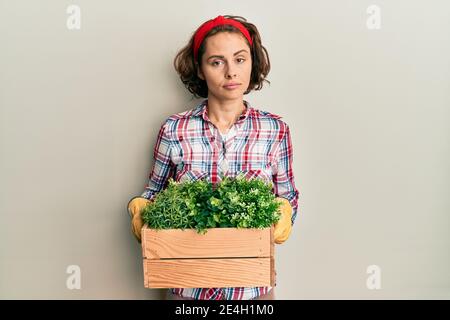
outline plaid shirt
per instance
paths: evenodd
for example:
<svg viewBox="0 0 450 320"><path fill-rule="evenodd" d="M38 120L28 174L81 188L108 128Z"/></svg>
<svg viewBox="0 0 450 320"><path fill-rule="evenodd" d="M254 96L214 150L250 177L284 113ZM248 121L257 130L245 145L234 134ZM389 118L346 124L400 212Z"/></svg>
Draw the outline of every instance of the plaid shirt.
<svg viewBox="0 0 450 320"><path fill-rule="evenodd" d="M299 193L295 186L292 167L293 155L290 132L288 125L282 121L280 116L252 108L248 102L244 100L246 108L227 134L225 142L219 131L208 118L207 109L207 98L196 107L196 108L170 116L161 127L154 150L154 161L149 180L141 197L151 199L167 186L168 179L172 177L175 181L196 180L204 178L213 183L219 182L223 176L235 177L238 173L243 173L247 179L254 178L263 179L267 182L273 182L273 191L276 196L286 198L290 203L293 209L291 222L294 223L297 214L298 200ZM246 288L173 288L172 293L191 298L213 300L226 299L239 300L252 299L269 292L272 287L258 287Z"/></svg>

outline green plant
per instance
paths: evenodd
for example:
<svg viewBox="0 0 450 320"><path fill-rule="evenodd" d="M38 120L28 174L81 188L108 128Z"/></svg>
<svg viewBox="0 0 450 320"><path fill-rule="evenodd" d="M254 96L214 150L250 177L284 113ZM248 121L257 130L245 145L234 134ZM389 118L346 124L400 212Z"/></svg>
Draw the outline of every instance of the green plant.
<svg viewBox="0 0 450 320"><path fill-rule="evenodd" d="M157 194L151 202L142 210L142 218L149 228L160 229L195 229L200 233L205 233L208 228L223 228L227 227L246 228L266 228L277 222L280 217L279 209L280 203L272 192L273 183L267 183L260 179L246 180L242 174L235 178L225 177L216 186L204 180L176 182L171 178L166 189Z"/></svg>

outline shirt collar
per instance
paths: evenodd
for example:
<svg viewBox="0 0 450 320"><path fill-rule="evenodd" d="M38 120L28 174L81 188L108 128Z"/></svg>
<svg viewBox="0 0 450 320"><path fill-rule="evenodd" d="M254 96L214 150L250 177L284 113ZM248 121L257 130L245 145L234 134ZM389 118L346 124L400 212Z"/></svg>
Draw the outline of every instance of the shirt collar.
<svg viewBox="0 0 450 320"><path fill-rule="evenodd" d="M197 109L197 113L195 111L193 115L200 116L206 121L211 122L208 116L207 111L207 105L208 101L209 100L205 99L200 104ZM238 124L244 121L249 116L253 109L248 101L244 100L243 99L244 104L246 107L245 111L240 115L236 122Z"/></svg>

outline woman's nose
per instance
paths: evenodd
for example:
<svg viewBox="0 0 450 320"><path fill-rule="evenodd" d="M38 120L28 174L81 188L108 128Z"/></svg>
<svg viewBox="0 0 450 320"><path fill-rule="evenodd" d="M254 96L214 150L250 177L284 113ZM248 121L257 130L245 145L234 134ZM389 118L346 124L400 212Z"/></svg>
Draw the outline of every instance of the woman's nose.
<svg viewBox="0 0 450 320"><path fill-rule="evenodd" d="M236 77L236 72L233 67L229 66L228 67L226 71L227 78L231 78Z"/></svg>

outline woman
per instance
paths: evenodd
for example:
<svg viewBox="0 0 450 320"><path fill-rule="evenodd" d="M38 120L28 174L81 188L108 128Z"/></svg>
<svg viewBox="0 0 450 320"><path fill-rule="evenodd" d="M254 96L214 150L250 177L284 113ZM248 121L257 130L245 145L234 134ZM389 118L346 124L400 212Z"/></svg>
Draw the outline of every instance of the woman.
<svg viewBox="0 0 450 320"><path fill-rule="evenodd" d="M166 187L169 178L173 177L176 181L193 180L207 178L213 183L219 182L223 176L234 176L243 172L247 178L259 178L273 183L274 187L273 192L282 203L282 217L275 227L274 236L276 243L281 244L289 237L297 212L298 192L295 186L292 168L293 154L289 127L279 116L253 108L242 96L254 90L260 90L270 69L270 63L267 51L262 45L260 36L256 27L241 17L229 16L219 16L202 24L193 35L189 42L177 55L174 61L174 65L187 89L197 97L206 98L196 108L170 116L161 127L154 150L154 162L149 181L142 196L131 199L127 208L132 218L132 230L140 242L140 230L142 226L141 210L155 195ZM240 288L174 288L169 290L167 299L274 299L274 290L270 287Z"/></svg>

